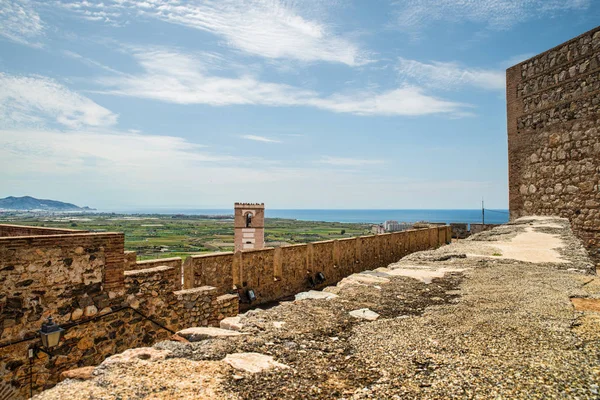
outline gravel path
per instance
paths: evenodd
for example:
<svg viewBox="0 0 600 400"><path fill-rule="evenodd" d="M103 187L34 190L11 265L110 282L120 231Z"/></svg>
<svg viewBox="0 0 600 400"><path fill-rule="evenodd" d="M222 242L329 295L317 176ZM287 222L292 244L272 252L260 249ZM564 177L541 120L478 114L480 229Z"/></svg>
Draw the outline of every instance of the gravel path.
<svg viewBox="0 0 600 400"><path fill-rule="evenodd" d="M46 399L116 399L201 398L280 399L313 398L321 399L411 398L600 398L600 313L574 310L570 297L600 298L600 281L580 244L572 235L566 221L558 218L530 218L519 221L433 251L415 253L392 265L365 274L385 279L358 279L326 290L339 296L328 300L305 300L285 303L267 310L248 312L242 320L245 336L207 340L195 343L161 342L154 349L166 350L166 360L134 360L97 368L93 379L86 381L67 380L38 397ZM228 353L251 352L273 356L275 360L289 366L253 374L233 369L221 361ZM349 311L365 308L380 314L374 322L351 317ZM523 251L523 244L539 247L539 251ZM554 262L543 262L550 253ZM518 251L518 260L508 257ZM519 249L511 253L511 242Z"/></svg>

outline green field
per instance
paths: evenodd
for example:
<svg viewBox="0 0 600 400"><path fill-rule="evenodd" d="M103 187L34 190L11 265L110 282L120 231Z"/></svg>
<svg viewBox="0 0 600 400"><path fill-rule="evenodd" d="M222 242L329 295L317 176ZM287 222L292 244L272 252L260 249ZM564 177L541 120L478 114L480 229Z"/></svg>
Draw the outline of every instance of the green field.
<svg viewBox="0 0 600 400"><path fill-rule="evenodd" d="M88 230L96 232L124 232L126 250L138 251L138 260L191 255L206 252L233 251L233 219L200 217L179 215L133 215L111 214L43 215L28 213L0 214L0 223ZM276 246L358 236L370 233L370 224L359 224L303 221L267 218L265 222L265 236L266 246Z"/></svg>

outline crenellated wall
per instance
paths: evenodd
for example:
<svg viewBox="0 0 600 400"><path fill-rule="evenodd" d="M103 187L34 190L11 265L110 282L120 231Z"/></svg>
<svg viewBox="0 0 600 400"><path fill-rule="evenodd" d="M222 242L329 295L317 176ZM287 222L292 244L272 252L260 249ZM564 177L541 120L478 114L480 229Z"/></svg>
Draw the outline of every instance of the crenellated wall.
<svg viewBox="0 0 600 400"><path fill-rule="evenodd" d="M569 218L576 233L595 257L600 258L600 47L600 26L571 40L508 69L507 74L507 95L509 170L509 200L511 219L529 215L554 215Z"/></svg>
<svg viewBox="0 0 600 400"><path fill-rule="evenodd" d="M234 253L218 253L188 257L183 265L185 287L207 285L215 287L219 293L239 293L242 301L247 301L246 290L252 289L257 298L253 305L279 300L311 288L309 278L314 278L320 271L325 277L325 281L315 287L319 288L333 284L353 273L382 267L397 261L404 256L415 251L431 249L450 242L451 238L451 230L449 225L429 228L338 240L327 241L258 250L252 250Z"/></svg>

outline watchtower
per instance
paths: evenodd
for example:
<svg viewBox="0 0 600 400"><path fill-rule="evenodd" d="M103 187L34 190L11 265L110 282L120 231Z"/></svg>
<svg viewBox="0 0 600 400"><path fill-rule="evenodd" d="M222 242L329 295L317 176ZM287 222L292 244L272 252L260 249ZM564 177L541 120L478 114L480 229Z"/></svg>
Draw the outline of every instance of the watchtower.
<svg viewBox="0 0 600 400"><path fill-rule="evenodd" d="M235 203L234 208L234 234L235 252L254 249L262 249L264 246L264 203Z"/></svg>

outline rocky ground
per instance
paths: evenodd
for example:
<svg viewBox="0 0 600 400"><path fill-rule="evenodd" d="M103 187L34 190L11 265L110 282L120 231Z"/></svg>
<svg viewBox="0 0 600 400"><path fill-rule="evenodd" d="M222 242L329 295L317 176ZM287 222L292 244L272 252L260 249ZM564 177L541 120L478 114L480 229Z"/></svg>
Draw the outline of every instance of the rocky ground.
<svg viewBox="0 0 600 400"><path fill-rule="evenodd" d="M529 218L432 251L415 253L388 267L351 276L324 292L331 298L296 300L269 309L251 311L242 316L236 327L242 335L203 339L213 333L192 336L197 342L164 341L148 349L137 349L110 358L91 372L87 371L77 379L68 379L37 397L41 399L268 399L317 398L321 399L406 398L600 398L600 299L600 280L579 242L572 236L566 220L555 218Z"/></svg>

